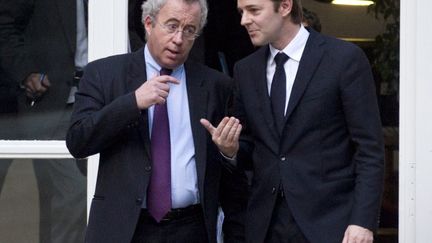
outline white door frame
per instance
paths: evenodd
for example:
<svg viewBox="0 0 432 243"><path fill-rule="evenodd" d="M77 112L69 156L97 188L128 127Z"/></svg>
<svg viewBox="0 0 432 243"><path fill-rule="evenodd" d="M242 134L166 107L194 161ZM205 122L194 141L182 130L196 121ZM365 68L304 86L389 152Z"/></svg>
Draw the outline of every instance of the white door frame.
<svg viewBox="0 0 432 243"><path fill-rule="evenodd" d="M432 5L431 0L401 0L400 65L400 134L399 201L399 242L404 243L419 242L432 242L432 231L430 227L432 223L432 194L430 188L432 184L432 80L432 33L430 29L432 25L432 16L430 12Z"/></svg>

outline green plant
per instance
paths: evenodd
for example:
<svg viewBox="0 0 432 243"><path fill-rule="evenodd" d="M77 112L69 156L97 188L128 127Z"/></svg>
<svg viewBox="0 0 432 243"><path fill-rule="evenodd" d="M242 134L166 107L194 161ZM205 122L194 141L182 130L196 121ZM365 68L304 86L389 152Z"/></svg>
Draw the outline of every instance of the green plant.
<svg viewBox="0 0 432 243"><path fill-rule="evenodd" d="M379 74L381 79L382 87L387 87L380 93L387 94L397 94L399 90L399 46L400 34L399 30L400 24L400 0L375 0L375 4L369 6L368 12L374 14L375 18L384 20L386 24L385 31L374 39L376 47L373 51L374 59L372 65Z"/></svg>

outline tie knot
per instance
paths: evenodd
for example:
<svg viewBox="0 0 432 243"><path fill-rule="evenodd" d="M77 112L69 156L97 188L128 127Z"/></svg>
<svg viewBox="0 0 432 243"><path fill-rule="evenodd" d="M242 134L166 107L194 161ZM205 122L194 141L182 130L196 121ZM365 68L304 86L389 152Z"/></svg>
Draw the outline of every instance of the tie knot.
<svg viewBox="0 0 432 243"><path fill-rule="evenodd" d="M285 63L289 58L289 56L282 52L279 52L274 58L275 62L277 67L283 66Z"/></svg>
<svg viewBox="0 0 432 243"><path fill-rule="evenodd" d="M172 69L162 68L161 67L160 74L161 75L171 75L171 74L173 70Z"/></svg>

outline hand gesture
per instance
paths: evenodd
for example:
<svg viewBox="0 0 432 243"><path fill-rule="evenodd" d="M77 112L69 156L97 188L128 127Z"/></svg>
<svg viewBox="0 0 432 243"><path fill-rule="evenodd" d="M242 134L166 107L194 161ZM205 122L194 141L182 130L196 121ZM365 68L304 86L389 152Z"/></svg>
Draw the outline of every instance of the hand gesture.
<svg viewBox="0 0 432 243"><path fill-rule="evenodd" d="M50 82L47 75L45 75L38 73L32 73L24 80L24 84L27 97L34 100L39 98L47 91L50 86Z"/></svg>
<svg viewBox="0 0 432 243"><path fill-rule="evenodd" d="M178 84L181 82L175 78L171 76L165 75L157 76L143 83L135 92L136 99L137 103L139 109L146 109L151 106L155 104L164 104L168 96L170 87L169 86L170 83L174 84Z"/></svg>
<svg viewBox="0 0 432 243"><path fill-rule="evenodd" d="M373 233L369 229L361 227L362 226L353 225L349 225L345 232L344 237L342 243L372 243L373 241Z"/></svg>
<svg viewBox="0 0 432 243"><path fill-rule="evenodd" d="M234 117L225 117L219 124L216 129L207 119L200 119L201 124L205 127L212 136L212 140L217 146L220 151L226 156L232 158L237 154L239 147L239 137L242 129L242 125L240 124L239 120Z"/></svg>

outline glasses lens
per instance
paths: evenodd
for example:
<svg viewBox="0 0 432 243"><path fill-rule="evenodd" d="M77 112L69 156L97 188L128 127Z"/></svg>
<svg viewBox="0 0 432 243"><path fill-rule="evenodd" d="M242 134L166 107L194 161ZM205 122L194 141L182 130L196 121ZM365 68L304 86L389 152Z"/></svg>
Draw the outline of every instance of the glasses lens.
<svg viewBox="0 0 432 243"><path fill-rule="evenodd" d="M193 40L198 37L194 28L190 27L186 27L185 29L181 29L179 25L175 24L162 24L160 23L156 20L154 20L157 24L161 26L168 34L177 34L177 32L182 32L182 37L189 40Z"/></svg>

